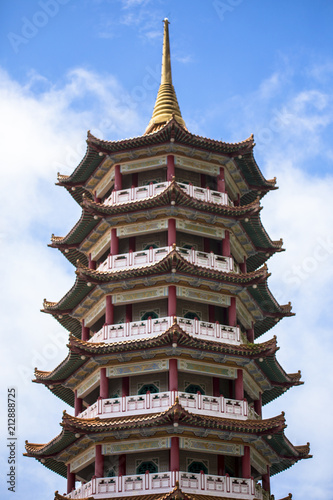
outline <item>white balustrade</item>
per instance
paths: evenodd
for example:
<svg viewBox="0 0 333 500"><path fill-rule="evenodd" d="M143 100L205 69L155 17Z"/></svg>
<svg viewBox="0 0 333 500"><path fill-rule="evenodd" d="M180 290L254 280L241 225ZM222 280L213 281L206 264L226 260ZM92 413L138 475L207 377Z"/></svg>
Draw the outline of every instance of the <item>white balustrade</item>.
<svg viewBox="0 0 333 500"><path fill-rule="evenodd" d="M161 412L173 405L177 396L176 391L167 391L169 392L152 393L148 393L141 395L136 395L116 398L104 399L100 399L77 416L80 418L93 418L97 416L104 418L118 417L126 414L126 416L135 415L143 413L148 414Z"/></svg>
<svg viewBox="0 0 333 500"><path fill-rule="evenodd" d="M218 397L174 391L167 392L153 393L106 399L100 399L77 416L80 418L96 418L94 417L107 418L118 417L124 415L128 416L142 414L149 414L162 412L172 406L175 402L177 397L181 406L190 412L195 414L208 415L223 418L229 418L242 420L251 419L260 419L253 409L249 410L248 404L246 400L237 400L226 398L222 396Z"/></svg>
<svg viewBox="0 0 333 500"><path fill-rule="evenodd" d="M191 184L178 183L182 190L186 192L190 196L196 199L221 205L234 205L229 199L227 193L220 192L212 190L209 188L203 188L195 186Z"/></svg>
<svg viewBox="0 0 333 500"><path fill-rule="evenodd" d="M123 270L155 264L164 258L173 250L173 246L167 246L168 247L155 248L134 252L130 252L123 254L109 255L105 261L98 266L98 271L114 271ZM229 257L216 255L212 252L208 253L190 249L176 247L177 251L184 259L193 264L211 269L227 272L240 272L235 270L233 258Z"/></svg>
<svg viewBox="0 0 333 500"><path fill-rule="evenodd" d="M156 196L165 190L172 182L162 182L157 184L151 183L145 186L135 187L114 191L111 194L108 198L104 200L104 205L117 205L151 198ZM202 188L191 184L177 183L183 191L185 191L190 197L207 202L223 205L233 205L227 194L212 190L209 188Z"/></svg>
<svg viewBox="0 0 333 500"><path fill-rule="evenodd" d="M148 199L152 197L156 196L165 190L171 183L169 182L164 182L155 184L153 183L143 186L120 190L114 191L111 194L108 198L104 200L104 205L115 205L127 203L144 199Z"/></svg>
<svg viewBox="0 0 333 500"><path fill-rule="evenodd" d="M93 495L94 499L111 498L118 498L143 494L147 495L151 494L166 493L170 492L175 486L177 481L181 490L186 493L198 493L205 495L227 498L250 500L256 499L259 500L269 500L270 496L262 495L265 493L259 485L255 484L254 479L235 478L227 476L219 476L201 473L175 472L162 472L123 476L119 476L107 478L95 478L65 496L71 499L79 499L86 498Z"/></svg>
<svg viewBox="0 0 333 500"><path fill-rule="evenodd" d="M161 318L143 320L131 322L109 325L104 325L102 329L95 333L88 341L94 343L103 342L120 341L132 339L143 339L152 336L156 336L164 332L170 328L174 321L174 317L170 316ZM240 345L240 331L239 327L220 325L218 322L214 323L177 317L176 321L182 330L194 337L198 337L204 340L212 340L223 343Z"/></svg>

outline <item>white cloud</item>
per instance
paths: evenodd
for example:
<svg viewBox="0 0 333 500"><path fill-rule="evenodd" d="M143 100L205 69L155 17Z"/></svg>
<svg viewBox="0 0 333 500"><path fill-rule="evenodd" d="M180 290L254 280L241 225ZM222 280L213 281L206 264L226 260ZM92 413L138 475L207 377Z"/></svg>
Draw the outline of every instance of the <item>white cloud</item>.
<svg viewBox="0 0 333 500"><path fill-rule="evenodd" d="M270 288L279 302L283 304L291 300L296 317L286 319L265 335L264 340L276 334L280 348L277 357L288 373L301 369L305 385L291 390L266 408L264 415L274 415L285 409L287 425L286 434L293 444L304 444L309 440L314 459L297 464L289 471L273 478L273 491L277 499L291 491L295 500L307 497L311 491L311 498L326 499L329 488L331 443L333 435L329 421L333 406L330 393L333 381L331 370L333 344L331 339L332 309L333 253L333 178L331 166L332 148L328 139L332 134L333 114L331 86L320 88L312 79L304 89L293 90L291 74L287 75L276 73L261 85L259 91L246 98L245 114L243 107L242 126L254 131L258 146L255 156L259 157L259 163L267 178L277 177L279 190L268 194L263 200L264 209L261 213L264 226L273 239L283 238L286 252L274 256L267 264L272 275L269 279ZM283 99L276 100L276 94L285 95ZM236 113L235 124L239 117Z"/></svg>
<svg viewBox="0 0 333 500"><path fill-rule="evenodd" d="M39 313L44 297L50 300L59 300L73 284L75 279L74 270L58 251L47 248L51 233L65 235L80 216L81 210L64 189L54 186L57 170L68 175L84 156L86 132L89 127L100 137L117 138L142 132L146 124L142 123L136 109L138 102L110 75L100 75L83 68L77 68L66 75L63 83L55 85L39 74L31 73L23 85L14 81L4 70L0 69L0 105L4 119L0 123L2 146L1 198L4 212L1 218L1 244L2 272L1 303L3 309L2 320L2 360L1 371L4 392L13 385L18 389L18 493L17 498L53 500L55 489L65 490L64 481L33 460L22 457L25 438L32 442L47 442L61 431L59 423L65 404L53 396L42 386L31 383L35 366L43 370L52 370L67 354L68 334L48 315ZM5 404L1 406L1 429L6 428ZM2 449L1 460L5 471L7 461L6 450Z"/></svg>
<svg viewBox="0 0 333 500"><path fill-rule="evenodd" d="M61 85L48 82L43 76L32 74L24 86L11 79L7 73L0 71L0 104L6 119L0 122L0 131L3 143L1 195L5 213L1 220L1 251L3 266L2 282L3 330L5 334L4 356L1 371L7 385L16 385L19 391L20 409L19 429L21 448L24 439L37 442L47 441L60 432L59 416L65 405L52 396L43 387L26 383L33 376L33 366L47 370L52 368L66 356L66 334L52 318L39 313L43 297L57 301L75 281L73 271L58 252L45 248L51 232L62 235L74 224L79 215L79 208L63 189L53 187L57 170L68 174L84 155L86 129L91 128L98 136L112 139L142 132L147 124L140 118L140 106L133 91L126 91L112 76L100 75L83 68L77 68L68 74ZM307 497L310 490L315 499L325 499L329 490L331 426L328 420L333 408L330 390L333 382L330 369L332 344L329 326L332 322L333 234L333 178L320 170L318 165L329 161L332 150L327 138L332 136L332 95L315 85L286 96L279 103L275 99L276 94L282 95L288 78L276 72L254 95L245 97L241 117L234 112L234 133L237 141L243 130L255 130L258 142L257 155L267 178L277 176L280 189L264 197L263 223L274 240L283 237L287 252L275 255L269 262L270 287L280 303L292 302L297 316L283 321L264 338L277 334L279 347L278 358L288 373L302 369L305 386L292 389L264 410L267 417L285 410L288 427L285 433L295 445L311 442L314 459L296 465L273 480L273 491L277 499L292 491L295 500ZM35 479L32 495L27 487L24 496L28 500L53 499L53 490L64 490L60 479L31 460L20 457L19 464L26 478L38 476L39 499L36 495ZM37 424L47 420L48 427Z"/></svg>

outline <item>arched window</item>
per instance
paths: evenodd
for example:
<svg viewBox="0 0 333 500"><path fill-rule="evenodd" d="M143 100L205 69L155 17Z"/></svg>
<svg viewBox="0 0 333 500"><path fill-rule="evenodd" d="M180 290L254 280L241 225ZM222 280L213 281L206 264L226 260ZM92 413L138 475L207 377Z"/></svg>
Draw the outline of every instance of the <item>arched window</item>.
<svg viewBox="0 0 333 500"><path fill-rule="evenodd" d="M150 473L156 473L158 472L158 468L157 464L152 461L144 461L146 462L141 462L141 463L136 469L136 474L145 474L147 470Z"/></svg>
<svg viewBox="0 0 333 500"><path fill-rule="evenodd" d="M116 476L115 471L113 466L112 468L110 468L107 472L106 477L114 477Z"/></svg>
<svg viewBox="0 0 333 500"><path fill-rule="evenodd" d="M150 316L150 318L154 319L158 318L158 314L156 312L152 311L147 311L149 312L144 313L142 317L141 318L142 321L147 320Z"/></svg>
<svg viewBox="0 0 333 500"><path fill-rule="evenodd" d="M159 391L158 387L154 384L145 384L139 389L138 394L141 395L145 394L149 391L151 393L158 393Z"/></svg>
<svg viewBox="0 0 333 500"><path fill-rule="evenodd" d="M194 320L192 319L196 319L200 320L200 318L198 314L192 311L188 311L185 315L184 313L184 318Z"/></svg>
<svg viewBox="0 0 333 500"><path fill-rule="evenodd" d="M193 461L188 467L188 472L193 473L199 473L203 470L204 474L208 474L208 469L204 463L202 462L197 461Z"/></svg>
<svg viewBox="0 0 333 500"><path fill-rule="evenodd" d="M150 243L146 245L143 249L144 250L150 250L148 249L153 248L155 249L160 247L156 244L154 243Z"/></svg>
<svg viewBox="0 0 333 500"><path fill-rule="evenodd" d="M203 395L205 395L205 392L202 387L196 384L190 384L185 388L185 392L188 393L193 394L197 394L198 392Z"/></svg>

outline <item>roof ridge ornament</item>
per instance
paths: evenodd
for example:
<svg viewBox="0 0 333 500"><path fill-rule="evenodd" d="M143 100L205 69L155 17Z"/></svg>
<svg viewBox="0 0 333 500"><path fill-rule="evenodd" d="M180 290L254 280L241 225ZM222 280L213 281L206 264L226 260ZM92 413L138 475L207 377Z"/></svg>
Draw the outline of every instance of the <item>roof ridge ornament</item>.
<svg viewBox="0 0 333 500"><path fill-rule="evenodd" d="M170 24L167 18L163 19L164 27L164 33L162 58L161 81L156 100L153 112L152 117L145 132L147 134L157 131L159 129L173 118L177 121L177 123L186 128L186 126L181 114L175 90L172 81L171 62L170 51L169 30L168 25Z"/></svg>

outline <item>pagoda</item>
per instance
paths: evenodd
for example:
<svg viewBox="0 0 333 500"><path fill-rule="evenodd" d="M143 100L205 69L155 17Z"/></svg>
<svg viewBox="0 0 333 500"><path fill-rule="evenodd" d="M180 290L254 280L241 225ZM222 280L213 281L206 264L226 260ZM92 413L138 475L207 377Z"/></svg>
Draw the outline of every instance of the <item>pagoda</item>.
<svg viewBox="0 0 333 500"><path fill-rule="evenodd" d="M65 237L52 236L50 247L59 249L75 267L76 279L72 287L59 302L44 301L43 311L52 315L69 333L68 356L52 371L35 370L35 382L43 384L55 395L74 408L74 414L63 413L60 434L46 444L26 443L26 454L67 479L67 493L54 493L57 500L74 499L185 500L242 499L272 500L269 477L281 472L301 459L309 458L309 445L295 446L285 437L285 413L264 419L261 408L293 386L302 384L300 372L287 374L276 359L277 338L262 342L256 340L285 317L293 315L290 304L279 305L269 290L266 261L276 252L282 251L282 241L271 241L260 220L260 200L269 191L276 189L276 180L266 180L255 161L253 136L239 143L227 143L194 135L186 128L172 82L168 22L165 18L161 82L151 120L143 136L119 141L103 141L88 133L86 155L71 175L58 175L58 185L64 186L82 208L81 218Z"/></svg>

